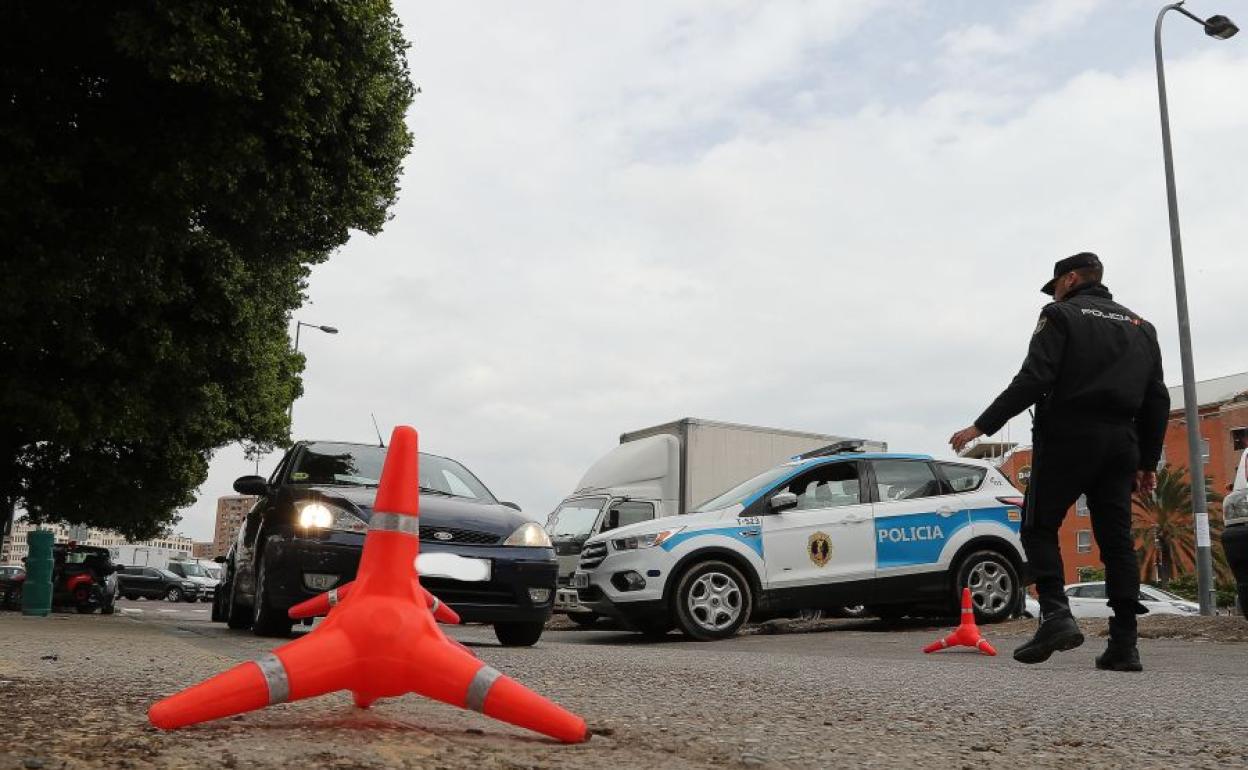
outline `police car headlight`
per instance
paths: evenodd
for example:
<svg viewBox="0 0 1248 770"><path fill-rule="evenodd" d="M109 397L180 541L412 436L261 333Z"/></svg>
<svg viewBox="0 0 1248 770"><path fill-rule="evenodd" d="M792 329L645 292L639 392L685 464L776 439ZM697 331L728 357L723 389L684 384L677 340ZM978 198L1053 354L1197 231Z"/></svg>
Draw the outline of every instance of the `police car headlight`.
<svg viewBox="0 0 1248 770"><path fill-rule="evenodd" d="M550 537L541 526L533 522L527 522L514 531L503 543L504 546L520 546L553 548Z"/></svg>
<svg viewBox="0 0 1248 770"><path fill-rule="evenodd" d="M678 527L657 532L610 540L615 551L622 551L644 549L660 545L674 535L681 531L685 527Z"/></svg>
<svg viewBox="0 0 1248 770"><path fill-rule="evenodd" d="M1240 490L1227 495L1224 499L1223 504L1224 521L1227 525L1248 522L1248 490Z"/></svg>
<svg viewBox="0 0 1248 770"><path fill-rule="evenodd" d="M300 527L304 529L329 529L341 531L362 532L367 531L367 525L363 520L348 510L324 501L316 500L296 501L297 520Z"/></svg>

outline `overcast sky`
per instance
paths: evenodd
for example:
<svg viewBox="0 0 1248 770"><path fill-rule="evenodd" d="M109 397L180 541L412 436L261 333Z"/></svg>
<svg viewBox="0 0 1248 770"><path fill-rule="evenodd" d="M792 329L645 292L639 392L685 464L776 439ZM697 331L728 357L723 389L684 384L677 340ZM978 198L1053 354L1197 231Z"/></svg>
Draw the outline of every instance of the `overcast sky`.
<svg viewBox="0 0 1248 770"><path fill-rule="evenodd" d="M407 118L415 136L392 221L378 237L358 235L313 274L300 320L340 327L339 336L304 331L305 395L295 406L295 437L372 441L371 410L387 432L397 422L417 426L424 450L456 457L474 470L496 494L543 518L623 432L687 416L882 439L898 450L947 453L946 438L974 419L1017 370L1055 260L1085 249L1100 253L1116 298L1157 324L1171 384L1180 374L1153 62L1152 26L1159 3L1119 0L694 3L399 3L419 94ZM1215 42L1188 20L1171 14L1166 35L1172 116L1198 378L1246 370L1244 215L1248 204L1248 36ZM252 466L232 446L222 450L179 530L210 540L216 499ZM1248 19L1243 0L1193 0L1192 11ZM1011 438L1027 440L1026 415L1009 426Z"/></svg>

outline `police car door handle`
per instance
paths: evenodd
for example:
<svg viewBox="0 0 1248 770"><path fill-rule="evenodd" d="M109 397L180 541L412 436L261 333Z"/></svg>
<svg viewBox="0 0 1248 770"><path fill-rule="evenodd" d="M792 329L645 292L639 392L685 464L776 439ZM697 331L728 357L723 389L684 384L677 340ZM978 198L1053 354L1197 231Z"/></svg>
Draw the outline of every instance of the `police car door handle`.
<svg viewBox="0 0 1248 770"><path fill-rule="evenodd" d="M945 506L938 509L937 514L942 517L947 518L953 516L956 512L955 510L949 507Z"/></svg>
<svg viewBox="0 0 1248 770"><path fill-rule="evenodd" d="M842 519L842 522L847 524L860 523L866 520L866 517L855 514L849 514Z"/></svg>

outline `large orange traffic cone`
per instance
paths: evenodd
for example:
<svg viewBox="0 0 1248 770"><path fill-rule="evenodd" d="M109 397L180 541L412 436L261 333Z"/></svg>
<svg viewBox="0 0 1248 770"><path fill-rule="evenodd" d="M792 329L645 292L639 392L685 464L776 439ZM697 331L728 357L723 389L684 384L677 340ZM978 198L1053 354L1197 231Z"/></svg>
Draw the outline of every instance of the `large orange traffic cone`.
<svg viewBox="0 0 1248 770"><path fill-rule="evenodd" d="M924 647L923 652L930 653L950 647L963 646L975 648L985 654L993 656L997 654L995 649L981 634L975 621L972 603L971 592L969 588L964 588L962 593L961 614L961 621L959 627L949 635Z"/></svg>
<svg viewBox="0 0 1248 770"><path fill-rule="evenodd" d="M417 518L419 502L416 431L403 425L394 430L359 567L352 589L316 629L253 662L245 663L154 704L148 714L153 725L166 730L339 690L351 690L356 705L366 707L376 700L412 692L484 714L571 743L588 739L585 721L501 674L443 635L411 575L419 547Z"/></svg>
<svg viewBox="0 0 1248 770"><path fill-rule="evenodd" d="M354 580L343 585L292 606L288 611L288 617L294 620L324 616L350 593ZM427 590L420 586L414 574L412 580L417 583L417 592L423 595L436 620L448 624L461 624L460 616L452 609Z"/></svg>

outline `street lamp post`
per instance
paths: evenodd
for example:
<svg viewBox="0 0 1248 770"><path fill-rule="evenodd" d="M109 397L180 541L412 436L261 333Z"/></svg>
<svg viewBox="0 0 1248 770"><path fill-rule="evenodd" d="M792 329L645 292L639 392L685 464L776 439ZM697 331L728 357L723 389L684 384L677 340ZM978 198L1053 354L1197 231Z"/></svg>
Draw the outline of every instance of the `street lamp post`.
<svg viewBox="0 0 1248 770"><path fill-rule="evenodd" d="M1215 609L1212 574L1212 560L1199 419L1195 383L1187 294L1182 252L1162 51L1162 22L1167 12L1174 10L1202 25L1207 35L1216 39L1228 39L1239 30L1227 17L1216 15L1204 20L1186 10L1181 1L1164 6L1157 16L1155 28L1155 52L1161 125L1178 322L1185 414L1186 419L1194 521L1197 549L1197 569L1201 615L1212 615Z"/></svg>
<svg viewBox="0 0 1248 770"><path fill-rule="evenodd" d="M316 329L328 334L338 334L338 328L326 325L319 325L302 322L297 320L296 325L296 332L294 346L294 353L299 351L300 332L302 327L307 327ZM288 413L288 422L293 426L293 411L294 401L292 398Z"/></svg>

